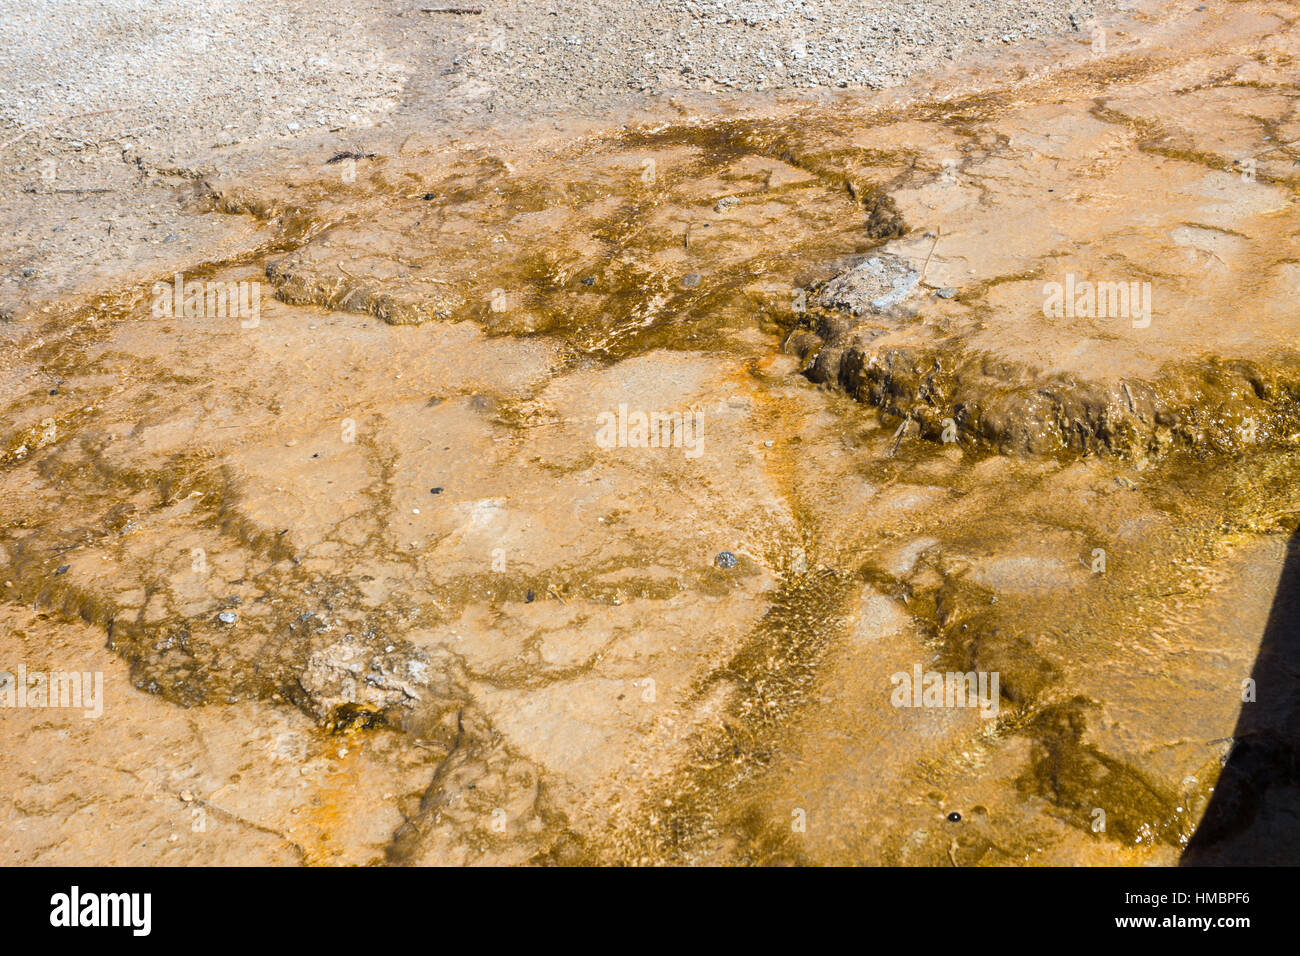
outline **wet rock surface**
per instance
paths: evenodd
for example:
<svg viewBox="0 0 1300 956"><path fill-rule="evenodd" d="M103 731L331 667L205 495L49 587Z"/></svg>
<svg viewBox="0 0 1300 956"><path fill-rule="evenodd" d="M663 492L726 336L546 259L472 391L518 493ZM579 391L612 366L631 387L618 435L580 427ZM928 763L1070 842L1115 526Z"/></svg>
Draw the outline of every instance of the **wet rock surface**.
<svg viewBox="0 0 1300 956"><path fill-rule="evenodd" d="M125 771L213 803L233 821L218 839L175 825L184 797L149 800L73 760L42 769L38 755L74 719L61 710L0 709L18 789L0 808L22 862L68 860L60 845L89 826L59 810L82 785L132 812L130 839L100 844L106 862L142 862L1135 864L1176 863L1206 810L1230 745L1300 503L1294 302L1295 182L1283 143L1295 138L1294 25L1284 5L1251 2L1181 36L1177 51L1048 70L966 98L850 101L785 113L612 130L574 143L477 144L450 151L376 141L346 180L331 163L260 163L201 178L205 216L247 229L253 251L191 262L183 278L263 290L256 315L222 313L146 281L40 306L4 326L0 590L15 629L6 653L49 671L85 660L110 676L103 720L75 723L80 738L100 742L160 718L178 745L134 743ZM970 707L899 693L900 674L998 674ZM1140 286L1123 314L1088 314L1066 276ZM256 804L235 810L210 793L253 774L266 783ZM277 735L269 751L244 751L240 740L262 721ZM204 780L191 780L200 738L216 740ZM1253 180L1231 166L1238 155L1257 156ZM313 812L311 840L293 826Z"/></svg>
<svg viewBox="0 0 1300 956"><path fill-rule="evenodd" d="M807 361L810 376L917 423L922 434L939 438L950 421L957 438L1021 453L1110 452L1139 457L1161 455L1174 445L1237 450L1262 441L1291 442L1297 433L1294 240L1295 162L1276 136L1296 110L1294 95L1276 87L1264 114L1254 102L1260 62L1213 61L1196 70L1186 64L1171 89L1159 74L1120 79L1091 100L1047 106L971 101L949 113L945 124L897 122L874 127L867 138L874 148L901 151L912 164L888 195L914 230L821 286L816 304L859 321L813 315L788 344ZM1166 119L1176 106L1181 121L1175 129ZM1240 268L1257 277L1243 286Z"/></svg>

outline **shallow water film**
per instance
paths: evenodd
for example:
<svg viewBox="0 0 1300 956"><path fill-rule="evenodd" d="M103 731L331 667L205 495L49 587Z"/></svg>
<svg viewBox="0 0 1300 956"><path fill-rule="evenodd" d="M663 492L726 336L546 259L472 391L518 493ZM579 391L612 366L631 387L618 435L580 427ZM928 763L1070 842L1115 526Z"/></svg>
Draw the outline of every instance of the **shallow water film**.
<svg viewBox="0 0 1300 956"><path fill-rule="evenodd" d="M382 112L226 142L215 125L192 140L151 146L135 112L14 122L0 131L3 186L0 321L0 841L5 864L1153 866L1300 863L1300 40L1300 11L1291 3L1244 0L1188 10L1154 2L879 82L663 88L650 78L634 110L613 98L529 116L463 82L454 99L414 77Z"/></svg>

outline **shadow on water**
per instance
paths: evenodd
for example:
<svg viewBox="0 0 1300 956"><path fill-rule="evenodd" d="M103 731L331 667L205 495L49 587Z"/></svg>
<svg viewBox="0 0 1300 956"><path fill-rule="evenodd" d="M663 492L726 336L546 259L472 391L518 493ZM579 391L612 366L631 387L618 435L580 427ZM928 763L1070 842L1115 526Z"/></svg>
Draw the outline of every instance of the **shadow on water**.
<svg viewBox="0 0 1300 956"><path fill-rule="evenodd" d="M1244 703L1233 735L1234 743L1205 814L1183 855L1181 865L1276 865L1300 863L1300 529L1291 537L1263 638L1251 676L1255 682L1256 701Z"/></svg>

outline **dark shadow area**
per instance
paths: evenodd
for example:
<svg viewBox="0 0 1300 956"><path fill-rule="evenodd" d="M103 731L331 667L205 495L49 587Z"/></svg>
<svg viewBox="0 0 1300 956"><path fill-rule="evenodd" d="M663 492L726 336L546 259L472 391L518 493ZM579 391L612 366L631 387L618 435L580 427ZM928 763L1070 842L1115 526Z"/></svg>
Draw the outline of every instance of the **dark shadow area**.
<svg viewBox="0 0 1300 956"><path fill-rule="evenodd" d="M1181 865L1293 865L1300 862L1300 530L1292 535L1261 644L1251 675L1255 683L1256 701L1244 702L1234 731L1232 747L1205 814L1183 854Z"/></svg>

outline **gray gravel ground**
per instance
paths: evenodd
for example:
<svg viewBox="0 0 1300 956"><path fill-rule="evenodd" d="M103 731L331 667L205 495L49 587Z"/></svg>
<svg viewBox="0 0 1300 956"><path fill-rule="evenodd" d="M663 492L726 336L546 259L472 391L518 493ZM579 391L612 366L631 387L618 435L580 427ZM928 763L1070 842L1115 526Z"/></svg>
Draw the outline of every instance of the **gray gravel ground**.
<svg viewBox="0 0 1300 956"><path fill-rule="evenodd" d="M113 118L104 122L118 132L160 136L200 127L213 142L232 139L232 132L288 133L311 126L355 124L394 107L407 77L403 66L385 55L385 42L368 28L372 20L364 5L345 2L311 4L241 0L94 0L73 4L63 0L0 0L0 124L18 126L47 123L75 114L111 110ZM70 131L84 124L68 120Z"/></svg>
<svg viewBox="0 0 1300 956"><path fill-rule="evenodd" d="M29 127L49 128L68 141L110 130L116 139L133 137L150 149L195 137L210 146L372 124L406 98L444 107L448 116L599 110L612 101L679 90L750 91L772 89L882 87L896 84L917 71L990 48L1083 29L1097 13L1091 0L646 0L576 2L522 0L115 0L0 0L0 143Z"/></svg>
<svg viewBox="0 0 1300 956"><path fill-rule="evenodd" d="M434 136L523 128L515 119L598 123L663 113L677 94L699 106L703 101L772 90L782 95L897 85L912 74L1049 37L1086 36L1120 0L481 0L0 0L0 316L18 313L41 297L164 270L205 250L242 248L243 235L211 234L184 206L186 182L235 161L235 154L286 161L363 141L376 126Z"/></svg>
<svg viewBox="0 0 1300 956"><path fill-rule="evenodd" d="M683 0L624 0L595 6L546 2L517 20L492 16L488 45L462 57L460 67L496 86L507 103L550 97L590 100L624 89L651 91L677 88L751 90L820 87L883 87L896 84L919 69L986 46L1057 35L1083 25L1093 14L1092 5L1072 0Z"/></svg>

